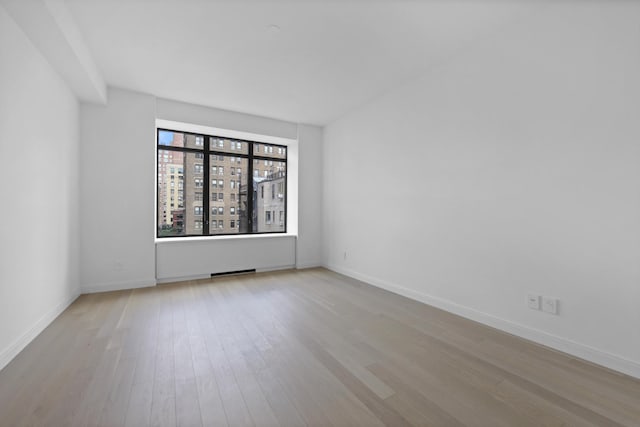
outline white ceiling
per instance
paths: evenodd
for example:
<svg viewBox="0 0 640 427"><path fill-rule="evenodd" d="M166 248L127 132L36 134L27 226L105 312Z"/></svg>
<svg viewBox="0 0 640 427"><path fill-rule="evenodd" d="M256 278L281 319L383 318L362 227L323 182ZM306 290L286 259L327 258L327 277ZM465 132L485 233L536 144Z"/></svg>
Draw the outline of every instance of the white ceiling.
<svg viewBox="0 0 640 427"><path fill-rule="evenodd" d="M382 93L419 75L460 50L532 12L536 2L478 1L376 1L370 2L330 1L236 1L232 2L184 0L108 1L67 0L68 7L98 68L109 85L130 89L176 100L297 122L324 125ZM268 29L273 23L282 29L275 32Z"/></svg>

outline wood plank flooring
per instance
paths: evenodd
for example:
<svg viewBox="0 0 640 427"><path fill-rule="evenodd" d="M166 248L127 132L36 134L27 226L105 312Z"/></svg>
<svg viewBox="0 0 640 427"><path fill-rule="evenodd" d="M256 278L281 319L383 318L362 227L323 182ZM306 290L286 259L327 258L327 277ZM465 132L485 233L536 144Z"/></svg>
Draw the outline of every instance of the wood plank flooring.
<svg viewBox="0 0 640 427"><path fill-rule="evenodd" d="M464 426L640 426L640 381L587 363L487 327L323 269L313 269L240 276L162 285L152 288L81 296L0 373L0 426Z"/></svg>

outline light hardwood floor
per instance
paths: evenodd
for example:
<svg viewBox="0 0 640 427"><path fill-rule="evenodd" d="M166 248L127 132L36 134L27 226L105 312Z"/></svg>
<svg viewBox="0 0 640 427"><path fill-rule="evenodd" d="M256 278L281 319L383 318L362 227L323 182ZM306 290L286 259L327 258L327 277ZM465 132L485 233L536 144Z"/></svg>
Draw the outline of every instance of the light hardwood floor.
<svg viewBox="0 0 640 427"><path fill-rule="evenodd" d="M0 425L89 426L201 425L320 426L640 426L640 381L600 368L442 311L322 269L313 269L231 277L164 285L153 288L81 296L0 373Z"/></svg>

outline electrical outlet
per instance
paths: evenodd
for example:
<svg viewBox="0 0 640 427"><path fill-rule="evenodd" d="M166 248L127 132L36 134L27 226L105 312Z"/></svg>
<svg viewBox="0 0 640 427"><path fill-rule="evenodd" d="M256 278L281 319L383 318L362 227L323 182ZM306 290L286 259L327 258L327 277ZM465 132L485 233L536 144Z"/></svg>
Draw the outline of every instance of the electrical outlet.
<svg viewBox="0 0 640 427"><path fill-rule="evenodd" d="M346 260L347 258L347 251L345 250L343 254L343 259Z"/></svg>
<svg viewBox="0 0 640 427"><path fill-rule="evenodd" d="M558 300L554 298L548 297L543 297L542 300L542 310L545 312L552 314L558 314Z"/></svg>
<svg viewBox="0 0 640 427"><path fill-rule="evenodd" d="M528 306L530 309L539 310L541 309L540 304L540 295L530 293L528 294L527 295L527 302Z"/></svg>

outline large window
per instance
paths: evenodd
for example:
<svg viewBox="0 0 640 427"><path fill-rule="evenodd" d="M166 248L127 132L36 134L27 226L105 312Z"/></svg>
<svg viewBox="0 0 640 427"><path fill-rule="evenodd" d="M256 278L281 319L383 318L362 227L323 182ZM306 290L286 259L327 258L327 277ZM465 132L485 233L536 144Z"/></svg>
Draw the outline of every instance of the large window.
<svg viewBox="0 0 640 427"><path fill-rule="evenodd" d="M173 237L269 233L286 233L286 188L287 148L283 146L165 129L157 129L157 237Z"/></svg>

